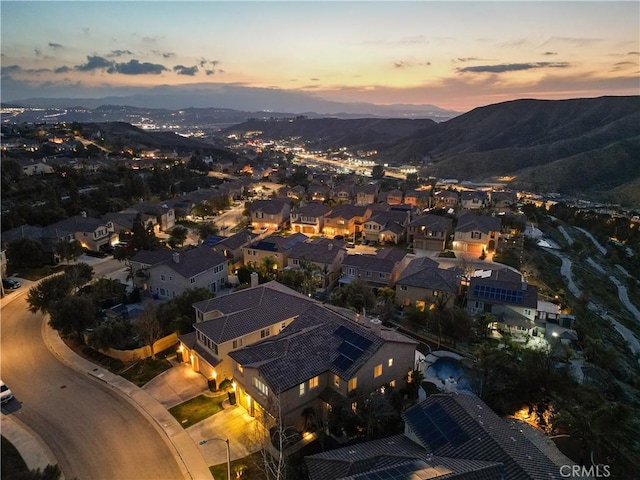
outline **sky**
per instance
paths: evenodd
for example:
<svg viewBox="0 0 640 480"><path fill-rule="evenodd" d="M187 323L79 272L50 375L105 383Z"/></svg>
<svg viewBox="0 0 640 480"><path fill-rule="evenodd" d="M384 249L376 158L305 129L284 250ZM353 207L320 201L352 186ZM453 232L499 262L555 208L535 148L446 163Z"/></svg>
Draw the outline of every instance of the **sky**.
<svg viewBox="0 0 640 480"><path fill-rule="evenodd" d="M132 94L158 85L225 84L306 92L328 100L382 104L430 104L458 111L519 98L559 99L608 95L636 95L640 93L640 1L497 2L429 1L398 2L370 1L343 2L335 1L196 1L70 1L0 1L2 79L0 83L2 102L33 97L97 97Z"/></svg>

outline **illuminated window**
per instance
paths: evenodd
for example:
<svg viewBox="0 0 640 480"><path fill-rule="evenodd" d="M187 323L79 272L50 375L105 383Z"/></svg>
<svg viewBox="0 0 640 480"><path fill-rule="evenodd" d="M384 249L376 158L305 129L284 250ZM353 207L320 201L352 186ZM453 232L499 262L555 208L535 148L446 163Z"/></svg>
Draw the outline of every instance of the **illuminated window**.
<svg viewBox="0 0 640 480"><path fill-rule="evenodd" d="M302 382L299 386L299 396L303 396L305 393L305 382Z"/></svg>
<svg viewBox="0 0 640 480"><path fill-rule="evenodd" d="M338 375L334 375L334 386L338 388L340 387L340 377Z"/></svg>
<svg viewBox="0 0 640 480"><path fill-rule="evenodd" d="M391 387L395 387L396 383L396 382L397 381L393 380L389 382L389 384Z"/></svg>
<svg viewBox="0 0 640 480"><path fill-rule="evenodd" d="M241 373L245 372L244 371L244 369L242 365L241 364L237 364L237 370Z"/></svg>
<svg viewBox="0 0 640 480"><path fill-rule="evenodd" d="M348 385L348 391L351 391L356 389L357 387L357 377L353 377L353 378L349 380Z"/></svg>
<svg viewBox="0 0 640 480"><path fill-rule="evenodd" d="M319 377L317 376L309 380L309 389L312 389L317 387L319 383Z"/></svg>
<svg viewBox="0 0 640 480"><path fill-rule="evenodd" d="M253 380L253 384L255 388L263 394L263 395L268 396L269 392L268 387L256 377L254 377Z"/></svg>
<svg viewBox="0 0 640 480"><path fill-rule="evenodd" d="M389 358L388 361L388 367L392 367L393 365L393 358Z"/></svg>
<svg viewBox="0 0 640 480"><path fill-rule="evenodd" d="M351 410L352 408L353 413L356 413L357 407L357 402L353 402L351 405Z"/></svg>
<svg viewBox="0 0 640 480"><path fill-rule="evenodd" d="M376 378L382 375L382 364L378 364L380 365L375 366L374 371L374 378Z"/></svg>

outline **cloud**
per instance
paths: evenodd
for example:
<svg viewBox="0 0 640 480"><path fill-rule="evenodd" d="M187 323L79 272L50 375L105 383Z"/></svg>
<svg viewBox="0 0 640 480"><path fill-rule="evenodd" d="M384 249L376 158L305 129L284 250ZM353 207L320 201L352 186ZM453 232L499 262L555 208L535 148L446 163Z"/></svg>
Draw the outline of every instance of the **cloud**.
<svg viewBox="0 0 640 480"><path fill-rule="evenodd" d="M120 73L126 75L137 75L152 74L156 75L168 70L166 67L160 64L155 64L147 62L140 62L137 60L133 59L126 63L115 63L107 69L107 73Z"/></svg>
<svg viewBox="0 0 640 480"><path fill-rule="evenodd" d="M177 72L179 76L180 75L184 75L193 76L198 72L198 67L195 65L191 67L187 67L183 65L177 65L173 67L173 71Z"/></svg>
<svg viewBox="0 0 640 480"><path fill-rule="evenodd" d="M83 64L78 65L74 66L77 71L90 71L104 69L112 67L115 63L103 57L95 55L97 56L87 56L87 62Z"/></svg>
<svg viewBox="0 0 640 480"><path fill-rule="evenodd" d="M152 50L151 53L155 55L160 56L166 59L170 58L176 55L172 52L165 52L158 50Z"/></svg>
<svg viewBox="0 0 640 480"><path fill-rule="evenodd" d="M458 58L454 60L454 61L466 63L467 62L474 61L478 61L483 60L483 59L476 57L458 57Z"/></svg>
<svg viewBox="0 0 640 480"><path fill-rule="evenodd" d="M543 55L548 56L558 55L557 54L557 52L547 51L543 53Z"/></svg>
<svg viewBox="0 0 640 480"><path fill-rule="evenodd" d="M62 66L55 69L54 68L54 73L66 73L72 70L70 67L66 66Z"/></svg>
<svg viewBox="0 0 640 480"><path fill-rule="evenodd" d="M624 61L622 62L618 62L614 64L612 69L609 71L614 72L624 70L630 68L635 68L638 66L638 62Z"/></svg>
<svg viewBox="0 0 640 480"><path fill-rule="evenodd" d="M58 43L50 42L49 41L48 46L54 49L60 49L64 48L64 46Z"/></svg>
<svg viewBox="0 0 640 480"><path fill-rule="evenodd" d="M0 75L4 76L9 74L18 72L22 71L22 67L18 65L11 65L7 66L2 66L0 69Z"/></svg>
<svg viewBox="0 0 640 480"><path fill-rule="evenodd" d="M320 81L320 79L318 78L311 78L308 80L316 82Z"/></svg>
<svg viewBox="0 0 640 480"><path fill-rule="evenodd" d="M553 36L546 41L542 44L543 46L552 43L560 43L569 44L580 47L595 44L604 40L600 38L590 37L573 37L557 36Z"/></svg>
<svg viewBox="0 0 640 480"><path fill-rule="evenodd" d="M640 52L636 51L631 51L626 54L628 55L636 55L636 56L640 55Z"/></svg>
<svg viewBox="0 0 640 480"><path fill-rule="evenodd" d="M34 48L34 52L36 56L41 56L41 52L38 48Z"/></svg>
<svg viewBox="0 0 640 480"><path fill-rule="evenodd" d="M503 64L491 65L473 66L457 69L457 73L502 73L514 71L519 71L543 68L565 68L571 65L567 62L533 62L529 63L521 63Z"/></svg>
<svg viewBox="0 0 640 480"><path fill-rule="evenodd" d="M222 74L225 70L215 69L220 62L217 60L211 60L201 57L199 63L200 67L204 69L206 75L213 75L217 72Z"/></svg>
<svg viewBox="0 0 640 480"><path fill-rule="evenodd" d="M401 60L402 61L399 61L393 62L393 67L396 69L402 69L417 66L430 66L432 62L426 61L428 62L418 62L418 63Z"/></svg>
<svg viewBox="0 0 640 480"><path fill-rule="evenodd" d="M129 50L123 50L120 49L116 50L112 50L108 55L107 53L106 57L118 57L126 55L134 55L132 54L134 53Z"/></svg>

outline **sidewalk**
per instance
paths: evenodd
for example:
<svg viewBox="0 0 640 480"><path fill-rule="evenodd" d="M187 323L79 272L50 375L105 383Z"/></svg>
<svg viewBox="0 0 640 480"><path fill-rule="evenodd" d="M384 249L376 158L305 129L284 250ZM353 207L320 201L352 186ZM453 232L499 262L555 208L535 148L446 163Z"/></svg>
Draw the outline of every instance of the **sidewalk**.
<svg viewBox="0 0 640 480"><path fill-rule="evenodd" d="M155 425L159 432L164 433L165 441L174 449L174 456L185 479L209 480L213 478L207 464L197 446L189 435L168 411L148 393L125 379L81 357L67 347L56 332L47 324L43 323L43 338L50 350L64 363L78 371L100 380L123 396Z"/></svg>
<svg viewBox="0 0 640 480"><path fill-rule="evenodd" d="M33 470L38 469L44 470L47 465L55 465L58 463L55 457L47 445L42 441L38 435L13 415L0 415L0 429L2 434L19 452L29 469Z"/></svg>

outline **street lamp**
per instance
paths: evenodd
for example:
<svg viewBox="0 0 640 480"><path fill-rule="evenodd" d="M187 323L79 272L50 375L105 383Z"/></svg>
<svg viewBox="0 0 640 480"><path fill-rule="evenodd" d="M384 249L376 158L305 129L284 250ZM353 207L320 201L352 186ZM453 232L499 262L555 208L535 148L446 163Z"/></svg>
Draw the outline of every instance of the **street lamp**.
<svg viewBox="0 0 640 480"><path fill-rule="evenodd" d="M210 441L215 440L222 441L226 443L227 459L227 480L231 480L230 454L230 446L229 439L225 439L217 437L213 437L199 441L199 445L204 445Z"/></svg>

